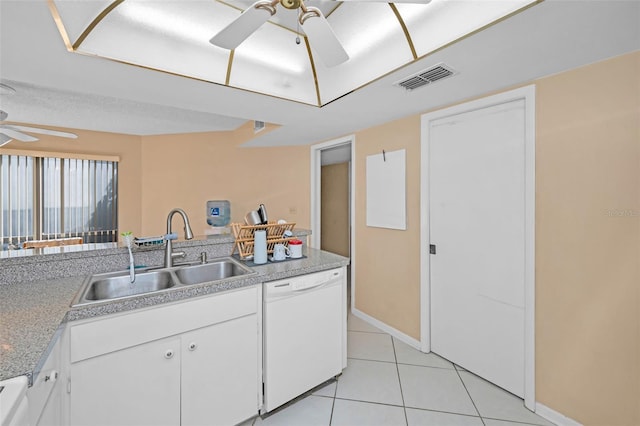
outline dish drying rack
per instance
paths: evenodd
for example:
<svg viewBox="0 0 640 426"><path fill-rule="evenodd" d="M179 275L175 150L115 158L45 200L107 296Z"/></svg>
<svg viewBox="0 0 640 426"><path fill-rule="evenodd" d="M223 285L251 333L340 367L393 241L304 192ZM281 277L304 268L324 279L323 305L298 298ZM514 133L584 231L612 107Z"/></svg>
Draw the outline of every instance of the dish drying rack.
<svg viewBox="0 0 640 426"><path fill-rule="evenodd" d="M271 222L265 225L247 225L239 223L233 223L230 225L235 239L235 243L231 253L233 255L237 248L241 258L244 259L254 254L254 236L256 230L265 230L267 235L267 253L272 254L275 245L280 243L288 246L289 241L295 239L295 236L287 237L284 236L285 231L293 231L296 223L281 223Z"/></svg>

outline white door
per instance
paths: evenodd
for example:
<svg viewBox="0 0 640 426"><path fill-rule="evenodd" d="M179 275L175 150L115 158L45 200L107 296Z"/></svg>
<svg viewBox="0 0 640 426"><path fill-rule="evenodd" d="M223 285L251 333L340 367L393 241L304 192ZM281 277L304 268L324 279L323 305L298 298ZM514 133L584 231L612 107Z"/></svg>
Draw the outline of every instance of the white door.
<svg viewBox="0 0 640 426"><path fill-rule="evenodd" d="M429 132L429 217L430 243L435 246L436 253L430 255L431 307L431 350L520 397L524 397L525 359L525 141L525 100L516 100L430 121Z"/></svg>

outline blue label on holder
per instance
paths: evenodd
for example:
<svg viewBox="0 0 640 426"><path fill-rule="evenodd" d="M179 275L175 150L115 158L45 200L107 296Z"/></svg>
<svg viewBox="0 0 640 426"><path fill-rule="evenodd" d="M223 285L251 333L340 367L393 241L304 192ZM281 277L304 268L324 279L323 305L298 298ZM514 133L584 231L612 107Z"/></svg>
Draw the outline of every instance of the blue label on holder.
<svg viewBox="0 0 640 426"><path fill-rule="evenodd" d="M214 207L210 209L210 216L220 216L220 208L218 207Z"/></svg>

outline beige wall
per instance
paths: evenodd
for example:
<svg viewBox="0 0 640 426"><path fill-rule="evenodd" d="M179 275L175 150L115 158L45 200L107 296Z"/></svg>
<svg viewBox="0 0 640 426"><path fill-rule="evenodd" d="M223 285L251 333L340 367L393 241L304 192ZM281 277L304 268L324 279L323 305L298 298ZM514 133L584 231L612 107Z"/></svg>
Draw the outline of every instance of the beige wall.
<svg viewBox="0 0 640 426"><path fill-rule="evenodd" d="M355 208L355 257L354 266L356 270L355 293L355 307L416 339L420 339L420 291L419 287L420 265L419 245L420 241L420 195L419 191L420 163L420 117L417 115L356 133L355 158L356 181ZM366 206L365 190L366 186L366 156L380 153L384 150L389 152L406 148L407 198L407 227L406 231L367 227L365 214Z"/></svg>
<svg viewBox="0 0 640 426"><path fill-rule="evenodd" d="M196 235L202 235L206 226L206 200L227 199L231 200L232 220L241 222L246 211L257 208L259 203L265 203L271 219L283 218L297 223L297 227L309 228L309 158L308 147L258 148L240 148L239 145L255 137L252 121L233 131L159 136L138 136L73 129L46 127L78 134L77 140L40 135L38 142L29 143L11 142L0 149L0 155L5 149L119 156L119 210L118 222L120 231L130 231L138 237L165 234L167 213L174 207L183 207L189 215ZM176 217L173 228L182 236L182 225ZM278 127L268 123L260 135Z"/></svg>
<svg viewBox="0 0 640 426"><path fill-rule="evenodd" d="M640 425L640 419L640 90L640 53L635 53L535 81L537 110L536 186L536 400L586 425ZM413 116L356 133L356 308L417 339L420 335L419 294L419 200L420 116ZM365 160L367 155L407 148L407 231L369 228L365 226Z"/></svg>
<svg viewBox="0 0 640 426"><path fill-rule="evenodd" d="M321 171L321 249L342 255L346 257L350 257L350 225L349 202L349 163L345 162L331 165L322 166Z"/></svg>
<svg viewBox="0 0 640 426"><path fill-rule="evenodd" d="M587 425L640 425L640 65L640 54L625 56L537 81L536 212L536 356L537 400Z"/></svg>
<svg viewBox="0 0 640 426"><path fill-rule="evenodd" d="M253 136L253 131L247 131L246 126L233 132L202 133L143 137L142 217L143 235L160 235L165 233L167 215L172 208L181 207L189 214L194 234L201 235L208 226L206 222L206 200L229 200L231 204L232 221L242 222L247 211L257 208L260 203L265 204L270 220L283 219L297 223L296 227L309 228L310 198L309 146L266 148L243 148L239 145ZM174 216L173 229L183 237L181 220Z"/></svg>
<svg viewBox="0 0 640 426"><path fill-rule="evenodd" d="M24 143L13 141L1 148L0 155L4 149L13 149L37 151L46 151L88 154L115 155L120 157L118 169L119 186L118 191L118 225L120 230L129 230L136 234L142 231L141 212L141 179L142 173L141 166L141 138L137 136L72 129L58 129L59 130L72 132L78 135L78 139L69 139L44 135L37 135L40 141L29 143ZM57 128L46 126L52 130Z"/></svg>

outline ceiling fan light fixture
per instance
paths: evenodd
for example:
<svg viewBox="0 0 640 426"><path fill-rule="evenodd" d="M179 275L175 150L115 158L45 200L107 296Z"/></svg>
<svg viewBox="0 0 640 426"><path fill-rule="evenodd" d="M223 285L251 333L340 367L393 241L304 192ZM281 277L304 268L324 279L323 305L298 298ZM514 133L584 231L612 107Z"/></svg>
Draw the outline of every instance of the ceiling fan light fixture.
<svg viewBox="0 0 640 426"><path fill-rule="evenodd" d="M280 0L280 3L284 8L292 10L300 8L303 4L302 0Z"/></svg>

